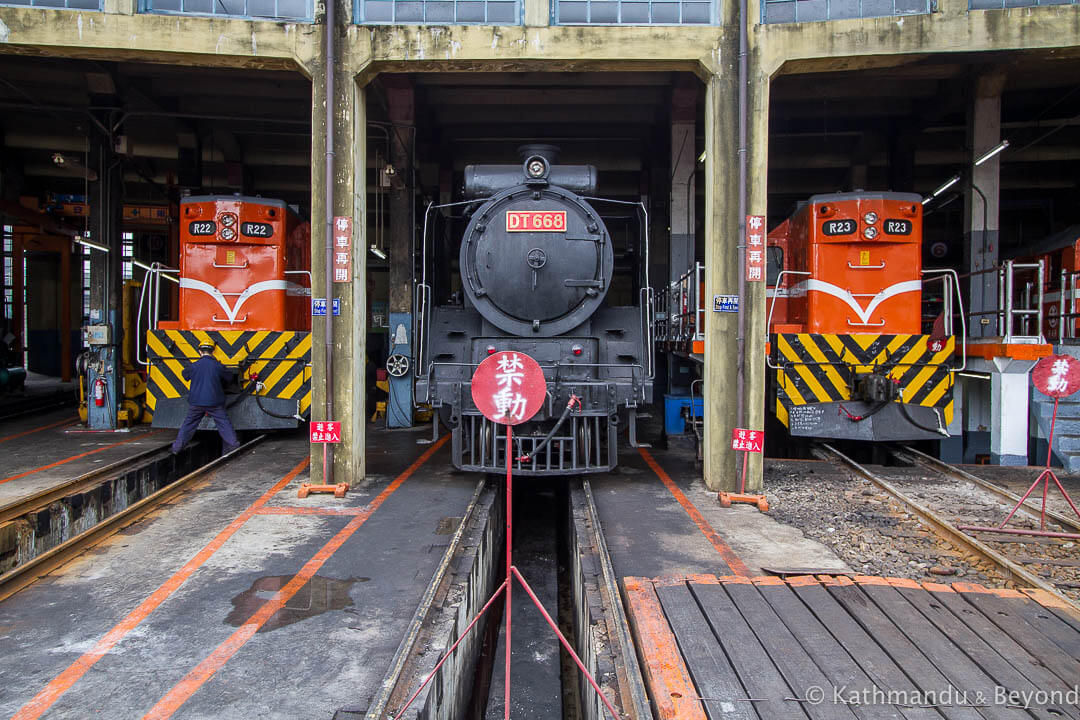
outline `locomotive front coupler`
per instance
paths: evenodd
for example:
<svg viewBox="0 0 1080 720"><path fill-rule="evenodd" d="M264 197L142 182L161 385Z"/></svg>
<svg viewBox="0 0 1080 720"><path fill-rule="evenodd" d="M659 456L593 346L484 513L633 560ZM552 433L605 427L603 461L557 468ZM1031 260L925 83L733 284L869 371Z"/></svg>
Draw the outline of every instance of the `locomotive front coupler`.
<svg viewBox="0 0 1080 720"><path fill-rule="evenodd" d="M853 395L856 399L868 402L890 402L900 397L900 389L899 380L880 373L861 374L856 376L855 386Z"/></svg>

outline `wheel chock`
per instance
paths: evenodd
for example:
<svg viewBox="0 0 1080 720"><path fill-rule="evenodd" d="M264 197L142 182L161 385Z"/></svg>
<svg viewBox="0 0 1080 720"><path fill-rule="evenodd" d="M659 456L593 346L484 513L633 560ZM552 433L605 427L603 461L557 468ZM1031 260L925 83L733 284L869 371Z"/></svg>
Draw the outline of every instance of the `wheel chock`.
<svg viewBox="0 0 1080 720"><path fill-rule="evenodd" d="M340 483L332 485L315 485L307 483L302 483L298 490L298 498L305 498L312 493L333 493L336 498L344 498L350 487L348 483Z"/></svg>
<svg viewBox="0 0 1080 720"><path fill-rule="evenodd" d="M744 503L756 505L760 512L767 512L769 508L767 499L765 495L755 494L746 494L719 492L718 499L721 507L728 508L734 503Z"/></svg>

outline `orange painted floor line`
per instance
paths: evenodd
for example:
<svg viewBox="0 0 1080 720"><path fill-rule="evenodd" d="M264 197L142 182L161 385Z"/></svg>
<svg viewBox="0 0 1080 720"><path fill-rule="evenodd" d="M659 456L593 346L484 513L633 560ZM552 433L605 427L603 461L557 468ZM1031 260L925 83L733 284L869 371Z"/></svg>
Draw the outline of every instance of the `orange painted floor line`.
<svg viewBox="0 0 1080 720"><path fill-rule="evenodd" d="M307 467L310 461L310 456L296 465L292 470L238 516L210 542L90 649L52 681L14 715L12 720L28 720L39 717L84 675L94 664L108 653L115 645L167 599L265 504Z"/></svg>
<svg viewBox="0 0 1080 720"><path fill-rule="evenodd" d="M393 481L365 508L363 513L355 517L317 552L290 581L259 609L247 621L175 686L144 716L144 720L169 718L208 680L277 612L315 575L322 566L411 475L418 469L449 439L450 435L445 435L427 449L420 457Z"/></svg>
<svg viewBox="0 0 1080 720"><path fill-rule="evenodd" d="M353 516L365 513L365 507L336 508L318 508L274 506L260 508L256 513L260 515L305 515L328 516Z"/></svg>
<svg viewBox="0 0 1080 720"><path fill-rule="evenodd" d="M71 417L46 425L17 433L0 438L0 443L19 438L31 434L63 425L74 423L76 419Z"/></svg>
<svg viewBox="0 0 1080 720"><path fill-rule="evenodd" d="M120 442L72 456L62 460L1 479L0 484L24 477L49 469L60 466L78 459L102 452L134 441L145 438L156 433L158 431L151 431L136 436Z"/></svg>
<svg viewBox="0 0 1080 720"><path fill-rule="evenodd" d="M659 478L687 513L700 530L719 553L734 574L745 576L750 574L748 567L743 563L730 546L725 543L700 512L668 475L647 450L639 448L639 453L653 471Z"/></svg>

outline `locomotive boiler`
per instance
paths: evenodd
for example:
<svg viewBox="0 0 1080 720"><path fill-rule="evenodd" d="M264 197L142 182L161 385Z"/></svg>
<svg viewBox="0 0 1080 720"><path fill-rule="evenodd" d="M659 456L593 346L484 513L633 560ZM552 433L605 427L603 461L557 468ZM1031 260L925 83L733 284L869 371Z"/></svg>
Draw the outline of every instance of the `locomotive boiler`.
<svg viewBox="0 0 1080 720"><path fill-rule="evenodd" d="M311 402L311 335L310 228L280 200L238 196L204 196L183 198L180 207L180 250L178 270L153 265L145 280L147 323L146 343L148 371L147 405L153 412L153 427L178 428L186 414L188 381L183 378L183 370L199 358L198 345L209 340L214 346L214 356L237 375L237 385L227 392L227 412L236 430L293 428L306 418ZM179 282L177 320L161 320L157 317L162 279L167 274ZM204 428L212 427L210 418L203 418Z"/></svg>
<svg viewBox="0 0 1080 720"><path fill-rule="evenodd" d="M768 404L771 414L793 436L881 441L903 441L946 437L953 413L954 362L959 365L952 325L954 315L964 317L954 271L922 269L922 197L905 193L859 191L812 196L795 214L768 234L769 278Z"/></svg>
<svg viewBox="0 0 1080 720"><path fill-rule="evenodd" d="M647 225L641 204L595 198L598 171L590 165L557 165L557 147L536 145L521 147L521 165L472 165L465 168L463 201L446 206L429 206L425 219L423 275L418 286L414 321L417 337L415 373L417 400L431 403L452 433L452 461L458 469L493 473L505 467L506 439L500 427L485 419L472 403L468 384L476 367L486 356L505 349L524 352L536 359L544 371L547 387L546 407L530 422L515 428L512 451L517 472L524 475L552 475L602 472L616 467L619 431L627 429L630 443L636 443L636 410L652 400L653 359L650 334ZM467 224L460 238L456 278L445 272L441 288L428 251L427 225L433 211L452 206L464 209ZM617 208L620 217L606 221L597 208ZM623 223L615 234L608 227L613 222Z"/></svg>

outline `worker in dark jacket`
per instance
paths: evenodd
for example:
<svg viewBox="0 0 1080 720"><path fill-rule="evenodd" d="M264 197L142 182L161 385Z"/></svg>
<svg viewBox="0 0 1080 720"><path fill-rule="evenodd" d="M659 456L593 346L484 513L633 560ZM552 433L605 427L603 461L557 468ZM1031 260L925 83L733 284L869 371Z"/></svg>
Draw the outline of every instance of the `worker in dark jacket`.
<svg viewBox="0 0 1080 720"><path fill-rule="evenodd" d="M224 386L231 378L231 374L213 356L213 344L204 343L199 346L200 358L194 363L183 370L183 377L191 382L188 396L189 410L172 445L172 453L176 454L189 442L205 415L213 419L223 444L223 452L227 453L239 448L239 441L226 412Z"/></svg>

